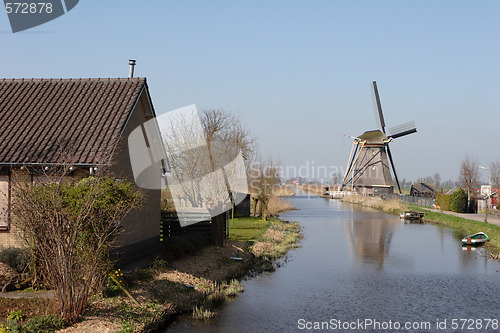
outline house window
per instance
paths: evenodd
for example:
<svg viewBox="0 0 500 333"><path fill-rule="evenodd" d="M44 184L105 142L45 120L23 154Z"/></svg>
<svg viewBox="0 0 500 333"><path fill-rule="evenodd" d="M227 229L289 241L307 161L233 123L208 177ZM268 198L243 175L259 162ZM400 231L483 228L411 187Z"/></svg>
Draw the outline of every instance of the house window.
<svg viewBox="0 0 500 333"><path fill-rule="evenodd" d="M9 229L9 208L10 198L9 179L9 175L4 175L0 174L0 231L4 231Z"/></svg>

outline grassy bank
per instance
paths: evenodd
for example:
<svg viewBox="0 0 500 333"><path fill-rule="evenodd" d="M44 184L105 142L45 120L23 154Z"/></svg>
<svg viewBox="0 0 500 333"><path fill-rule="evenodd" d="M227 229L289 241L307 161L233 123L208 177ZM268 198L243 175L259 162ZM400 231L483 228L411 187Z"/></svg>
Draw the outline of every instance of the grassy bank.
<svg viewBox="0 0 500 333"><path fill-rule="evenodd" d="M379 197L372 197L357 195L352 195L346 196L341 201L354 204L357 204L368 207L372 208L392 214L399 214L403 209L403 205L399 201L395 200L384 200Z"/></svg>
<svg viewBox="0 0 500 333"><path fill-rule="evenodd" d="M146 332L163 327L182 314L189 314L198 319L207 319L212 317L225 302L244 290L239 280L246 275L275 270L277 259L284 257L289 249L297 247L297 242L301 238L299 224L291 223L272 217L268 222L263 222L256 218L240 218L229 224L229 239L225 241L224 247L207 246L194 252L190 249L183 252L189 254L175 260L171 259L177 256L167 254L156 259L149 268L135 270L123 276L118 274L123 289L111 280L103 293L93 297L81 322L60 331L63 332ZM0 332L28 332L51 331L59 329L64 325L53 314L55 308L53 300L43 299L0 299ZM173 247L177 253L183 245ZM129 293L130 297L125 294L124 289ZM26 330L21 329L24 324Z"/></svg>
<svg viewBox="0 0 500 333"><path fill-rule="evenodd" d="M282 212L295 209L295 206L288 200L282 197L280 197L272 195L270 198L268 206L268 210L267 212L269 216L275 216Z"/></svg>
<svg viewBox="0 0 500 333"><path fill-rule="evenodd" d="M311 184L307 184L305 185L295 185L295 187L305 192L307 192L311 194L311 195L315 195L320 196L324 194L324 187L321 185Z"/></svg>
<svg viewBox="0 0 500 333"><path fill-rule="evenodd" d="M392 214L398 214L402 211L407 210L412 210L425 211L424 222L430 223L456 230L459 232L461 237L480 232L484 232L491 238L486 246L490 251L492 259L500 259L500 227L492 224L468 219L448 214L432 211L424 207L402 204L398 201L394 200L383 200L377 197L370 197L353 195L344 197L342 201L350 203L363 205Z"/></svg>
<svg viewBox="0 0 500 333"><path fill-rule="evenodd" d="M456 230L460 232L461 238L478 232L484 232L489 236L490 240L486 245L486 246L491 252L493 258L500 259L500 226L495 225L488 223L472 220L448 214L432 211L423 207L407 205L406 209L425 211L424 221Z"/></svg>

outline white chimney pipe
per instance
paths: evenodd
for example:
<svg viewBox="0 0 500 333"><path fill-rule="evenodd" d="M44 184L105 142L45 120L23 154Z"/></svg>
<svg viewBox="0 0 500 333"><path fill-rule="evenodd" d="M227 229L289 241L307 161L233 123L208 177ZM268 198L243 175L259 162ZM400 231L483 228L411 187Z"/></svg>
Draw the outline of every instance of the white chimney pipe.
<svg viewBox="0 0 500 333"><path fill-rule="evenodd" d="M134 67L136 63L136 60L131 60L133 59L129 60L129 78L133 78L134 72Z"/></svg>

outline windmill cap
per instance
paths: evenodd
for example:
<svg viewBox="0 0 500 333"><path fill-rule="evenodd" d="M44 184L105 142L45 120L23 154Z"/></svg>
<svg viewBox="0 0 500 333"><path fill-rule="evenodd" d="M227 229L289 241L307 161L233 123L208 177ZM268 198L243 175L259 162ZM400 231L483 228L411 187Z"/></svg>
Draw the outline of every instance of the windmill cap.
<svg viewBox="0 0 500 333"><path fill-rule="evenodd" d="M366 140L366 144L383 144L389 140L388 136L381 131L379 130L374 130L370 131L367 131L358 137L363 140Z"/></svg>

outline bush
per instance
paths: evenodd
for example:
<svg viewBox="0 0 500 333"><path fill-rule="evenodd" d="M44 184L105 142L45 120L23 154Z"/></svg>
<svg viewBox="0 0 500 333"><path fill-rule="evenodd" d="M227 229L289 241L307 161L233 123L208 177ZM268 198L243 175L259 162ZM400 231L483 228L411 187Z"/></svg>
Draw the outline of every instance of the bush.
<svg viewBox="0 0 500 333"><path fill-rule="evenodd" d="M61 312L67 322L73 322L84 312L91 294L99 290L106 280L109 266L109 253L120 230L119 221L132 209L138 206L143 196L130 182L117 180L109 176L97 176L85 178L78 182L62 181L60 174L46 175L45 181L37 183L25 183L21 180L13 182L12 211L16 223L29 247L33 263L30 265L36 278L41 276L44 284L55 290L56 297L61 307Z"/></svg>
<svg viewBox="0 0 500 333"><path fill-rule="evenodd" d="M10 247L2 250L0 250L0 261L8 265L19 273L23 273L27 267L29 262L29 252L27 249L23 249Z"/></svg>
<svg viewBox="0 0 500 333"><path fill-rule="evenodd" d="M450 207L451 195L449 194L438 194L437 197L436 201L438 206L443 210L448 211L450 211Z"/></svg>
<svg viewBox="0 0 500 333"><path fill-rule="evenodd" d="M451 211L459 213L467 213L468 209L468 197L464 190L460 188L460 189L457 190L451 195L450 206Z"/></svg>
<svg viewBox="0 0 500 333"><path fill-rule="evenodd" d="M27 321L25 325L23 326L22 331L27 333L30 332L52 332L61 329L65 327L65 322L61 317L50 314L43 317L35 317Z"/></svg>

